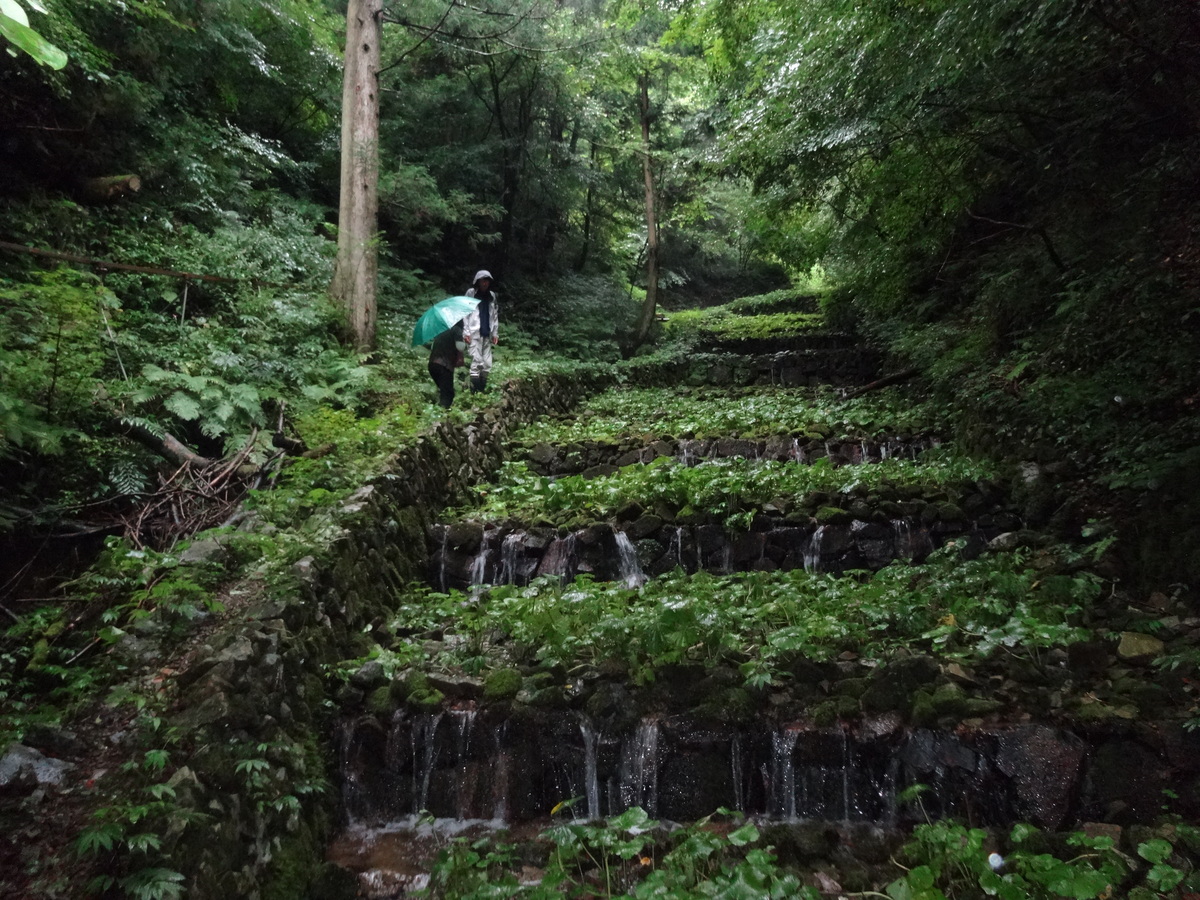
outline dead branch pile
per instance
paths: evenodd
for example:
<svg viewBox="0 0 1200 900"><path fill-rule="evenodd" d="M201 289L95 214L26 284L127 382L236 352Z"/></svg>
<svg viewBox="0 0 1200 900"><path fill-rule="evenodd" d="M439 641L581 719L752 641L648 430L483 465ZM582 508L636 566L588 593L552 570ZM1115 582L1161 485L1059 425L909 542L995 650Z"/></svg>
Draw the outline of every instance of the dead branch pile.
<svg viewBox="0 0 1200 900"><path fill-rule="evenodd" d="M248 459L257 439L256 430L243 447L230 459L213 461L201 466L185 461L169 474L159 473L157 489L142 496L136 508L122 516L125 537L136 547L166 548L203 530L232 523L238 516L238 511L248 492L260 488L267 482L274 483L284 452L273 453L262 465L249 464Z"/></svg>

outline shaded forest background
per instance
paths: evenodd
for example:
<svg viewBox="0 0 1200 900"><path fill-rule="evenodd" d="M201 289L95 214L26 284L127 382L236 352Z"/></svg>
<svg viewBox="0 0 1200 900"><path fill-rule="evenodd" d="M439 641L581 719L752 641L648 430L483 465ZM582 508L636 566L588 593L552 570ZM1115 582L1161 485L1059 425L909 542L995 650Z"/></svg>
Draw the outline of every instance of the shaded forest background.
<svg viewBox="0 0 1200 900"><path fill-rule="evenodd" d="M1120 517L1144 571L1168 581L1200 576L1196 499L1197 429L1197 93L1200 14L1190 2L845 2L841 0L410 3L385 5L380 172L380 339L374 355L355 354L342 344L341 313L326 301L336 235L343 3L311 1L58 0L30 24L69 56L57 72L22 54L0 56L0 240L104 260L231 279L210 281L71 265L0 250L0 527L12 534L93 526L134 509L162 466L153 442L168 433L205 458L264 455L276 424L332 407L365 416L397 404L427 405L423 353L407 349L406 323L434 298L461 291L477 267L496 272L505 310L507 352L531 365L565 357L612 359L638 351L630 336L643 294L647 242L639 86L645 82L662 251L659 278L664 309L706 305L795 283L814 290L832 323L889 348L898 366L917 366L957 415L961 435L976 447L1036 461L1081 486L1062 518Z"/></svg>

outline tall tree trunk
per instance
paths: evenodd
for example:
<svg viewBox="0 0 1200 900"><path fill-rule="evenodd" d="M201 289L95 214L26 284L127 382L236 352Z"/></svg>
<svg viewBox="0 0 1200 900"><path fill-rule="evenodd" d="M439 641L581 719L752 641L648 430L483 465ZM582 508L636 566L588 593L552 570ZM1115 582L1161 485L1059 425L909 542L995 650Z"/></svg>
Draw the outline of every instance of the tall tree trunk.
<svg viewBox="0 0 1200 900"><path fill-rule="evenodd" d="M644 343L654 318L657 305L658 281L658 234L656 212L656 195L651 158L650 130L649 73L643 72L639 77L639 106L643 148L643 168L645 192L645 213L647 229L646 268L646 295L633 341L635 347Z"/></svg>
<svg viewBox="0 0 1200 900"><path fill-rule="evenodd" d="M378 78L382 24L382 0L349 0L348 8L342 107L341 170L337 261L329 293L346 308L348 336L359 350L368 351L374 347L377 312L376 294L378 261L378 165L379 101Z"/></svg>

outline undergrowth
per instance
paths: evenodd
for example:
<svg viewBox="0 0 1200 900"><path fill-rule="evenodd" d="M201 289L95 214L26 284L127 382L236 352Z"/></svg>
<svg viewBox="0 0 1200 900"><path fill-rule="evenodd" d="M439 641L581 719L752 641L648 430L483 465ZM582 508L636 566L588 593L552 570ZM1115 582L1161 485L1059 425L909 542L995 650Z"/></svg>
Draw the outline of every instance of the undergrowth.
<svg viewBox="0 0 1200 900"><path fill-rule="evenodd" d="M447 644L435 657L426 659L418 645L406 645L399 657L389 650L379 654L393 670L412 664L480 671L514 662L567 671L577 665L619 661L637 684L650 682L663 666L737 664L748 686L759 687L784 679L788 662L798 657L827 661L848 650L866 658L882 657L899 648L926 648L949 660L979 661L999 652L1034 654L1083 639L1088 633L1079 623L1100 592L1100 580L1092 574L1048 574L1045 557L1016 552L965 560L949 545L918 566L896 562L877 572L839 576L801 571L717 575L701 572L689 576L678 570L635 589L581 575L568 585L553 577L538 579L528 586L496 585L474 595L417 591L400 597L392 633L445 632Z"/></svg>
<svg viewBox="0 0 1200 900"><path fill-rule="evenodd" d="M533 473L524 462L506 462L496 483L476 488L481 501L479 507L459 509L459 515L489 519L512 517L528 521L550 519L584 522L611 515L633 501L648 509L663 503L684 516L706 513L720 517L731 527L746 529L756 507L771 501L787 507L816 492L848 494L892 491L901 485L925 488L930 492L949 490L996 475L991 465L936 449L924 453L919 463L891 458L877 463L836 467L823 457L808 465L770 460L758 461L737 458L706 460L694 466L684 465L668 457L623 467L615 475L592 478L577 475L554 478Z"/></svg>
<svg viewBox="0 0 1200 900"><path fill-rule="evenodd" d="M570 417L558 420L545 418L522 430L516 439L523 443L562 443L587 440L602 441L630 435L706 438L713 437L757 438L787 434L818 439L891 437L899 434L936 433L948 425L948 408L894 389L884 389L859 398L841 399L833 389L762 387L738 389L680 388L613 389L597 396Z"/></svg>

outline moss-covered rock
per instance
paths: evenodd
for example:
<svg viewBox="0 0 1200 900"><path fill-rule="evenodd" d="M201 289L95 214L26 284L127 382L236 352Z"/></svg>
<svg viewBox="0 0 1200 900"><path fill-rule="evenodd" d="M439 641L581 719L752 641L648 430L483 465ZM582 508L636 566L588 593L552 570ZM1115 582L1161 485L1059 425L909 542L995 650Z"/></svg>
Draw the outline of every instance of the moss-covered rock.
<svg viewBox="0 0 1200 900"><path fill-rule="evenodd" d="M522 683L522 674L517 670L512 668L496 669L488 674L484 682L483 695L485 700L494 702L514 699L520 690Z"/></svg>
<svg viewBox="0 0 1200 900"><path fill-rule="evenodd" d="M825 526L848 525L853 518L850 512L834 506L822 506L816 510L814 517L818 525Z"/></svg>
<svg viewBox="0 0 1200 900"><path fill-rule="evenodd" d="M394 707L391 684L377 687L366 698L366 708L370 713L379 717L384 717L390 714Z"/></svg>

